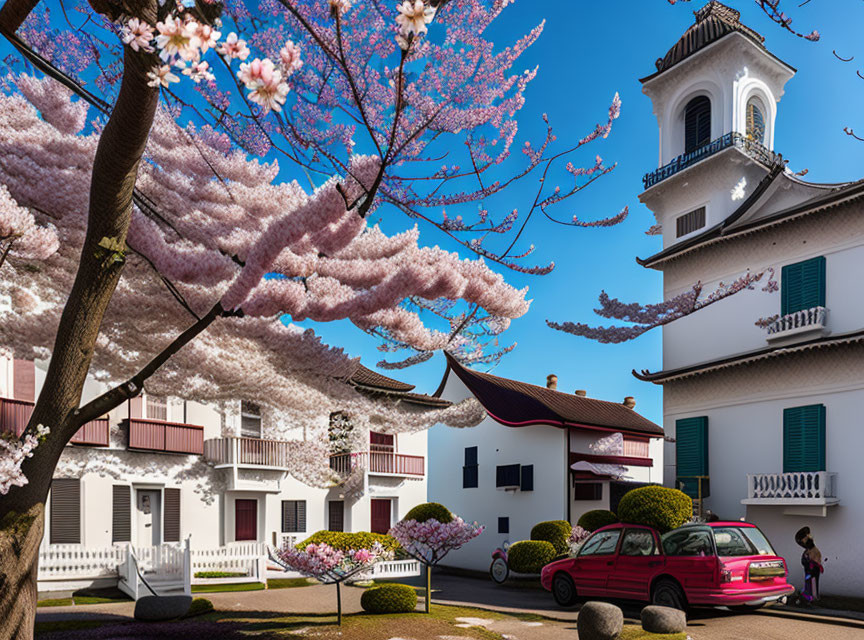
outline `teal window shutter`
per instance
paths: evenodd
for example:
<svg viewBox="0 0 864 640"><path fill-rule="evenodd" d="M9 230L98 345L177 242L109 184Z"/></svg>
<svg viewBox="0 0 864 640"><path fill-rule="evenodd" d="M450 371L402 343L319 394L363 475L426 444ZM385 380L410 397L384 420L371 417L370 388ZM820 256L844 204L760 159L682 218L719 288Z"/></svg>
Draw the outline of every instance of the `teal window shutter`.
<svg viewBox="0 0 864 640"><path fill-rule="evenodd" d="M783 469L784 473L807 471L826 471L826 411L824 405L818 404L784 409L783 420Z"/></svg>
<svg viewBox="0 0 864 640"><path fill-rule="evenodd" d="M825 306L826 300L826 260L823 255L809 260L784 266L781 272L781 315L785 315L799 311L819 306Z"/></svg>
<svg viewBox="0 0 864 640"><path fill-rule="evenodd" d="M676 461L678 482L684 492L691 497L698 497L698 481L695 476L709 476L708 435L708 416L701 416L682 419L676 421ZM703 480L703 497L708 495L706 484Z"/></svg>

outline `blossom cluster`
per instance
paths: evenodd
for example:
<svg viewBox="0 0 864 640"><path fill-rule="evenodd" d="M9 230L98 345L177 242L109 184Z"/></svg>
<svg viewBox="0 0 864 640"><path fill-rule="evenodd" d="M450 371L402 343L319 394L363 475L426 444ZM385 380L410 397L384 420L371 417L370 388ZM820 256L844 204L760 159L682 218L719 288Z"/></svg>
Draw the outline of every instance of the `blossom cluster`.
<svg viewBox="0 0 864 640"><path fill-rule="evenodd" d="M288 543L276 552L277 560L287 568L326 583L340 582L367 569L377 561L391 559L394 552L385 550L382 544L376 541L370 548L353 549L346 551L334 548L324 543L307 545L304 549L298 549Z"/></svg>
<svg viewBox="0 0 864 640"><path fill-rule="evenodd" d="M591 532L584 528L576 524L572 529L571 533L568 539L568 543L572 553L576 553L581 546L591 534Z"/></svg>
<svg viewBox="0 0 864 640"><path fill-rule="evenodd" d="M409 554L428 565L434 565L446 556L450 551L458 549L468 542L481 534L485 527L476 522L470 523L465 522L462 518L457 516L450 523L442 523L433 518L421 523L415 520L403 520L397 523L389 532Z"/></svg>
<svg viewBox="0 0 864 640"><path fill-rule="evenodd" d="M21 470L21 466L26 459L33 456L33 452L49 433L50 429L41 424L36 427L35 433L26 432L21 438L16 438L10 434L0 434L0 495L6 495L13 486L21 487L28 484L28 480Z"/></svg>

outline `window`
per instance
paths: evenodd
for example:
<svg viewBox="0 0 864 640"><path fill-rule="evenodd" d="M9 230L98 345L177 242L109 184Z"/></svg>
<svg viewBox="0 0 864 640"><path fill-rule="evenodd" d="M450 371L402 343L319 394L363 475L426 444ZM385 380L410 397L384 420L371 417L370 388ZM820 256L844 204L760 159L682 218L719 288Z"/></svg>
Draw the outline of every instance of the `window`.
<svg viewBox="0 0 864 640"><path fill-rule="evenodd" d="M784 409L783 418L783 469L784 473L808 471L826 471L826 411L824 405L818 404Z"/></svg>
<svg viewBox="0 0 864 640"><path fill-rule="evenodd" d="M699 478L703 478L701 497L707 497L709 493L706 479L709 474L708 439L708 416L703 416L676 420L676 450L677 482L682 491L692 498L699 498Z"/></svg>
<svg viewBox="0 0 864 640"><path fill-rule="evenodd" d="M502 488L511 487L518 488L520 485L520 464L515 464L511 465L496 466L496 488Z"/></svg>
<svg viewBox="0 0 864 640"><path fill-rule="evenodd" d="M625 534L621 546L620 555L633 556L646 556L655 555L657 552L654 536L652 532L644 529L628 529Z"/></svg>
<svg viewBox="0 0 864 640"><path fill-rule="evenodd" d="M690 153L708 144L711 139L711 107L710 100L705 96L698 96L690 101L685 108L684 114L685 126L685 153Z"/></svg>
<svg viewBox="0 0 864 640"><path fill-rule="evenodd" d="M289 533L306 532L306 500L282 500L282 533Z"/></svg>
<svg viewBox="0 0 864 640"><path fill-rule="evenodd" d="M720 557L743 556L747 556L758 555L758 552L740 528L725 527L713 529L714 537L717 553Z"/></svg>
<svg viewBox="0 0 864 640"><path fill-rule="evenodd" d="M579 551L579 556L594 555L608 555L614 553L619 539L621 535L621 529L614 529L603 531L596 533L586 541Z"/></svg>
<svg viewBox="0 0 864 640"><path fill-rule="evenodd" d="M146 415L148 419L167 421L167 401L165 397L153 396L147 394L146 399Z"/></svg>
<svg viewBox="0 0 864 640"><path fill-rule="evenodd" d="M243 401L241 403L241 436L249 438L261 438L261 431L262 423L260 406L254 403Z"/></svg>
<svg viewBox="0 0 864 640"><path fill-rule="evenodd" d="M464 453L463 480L463 488L477 488L479 484L478 447L466 447Z"/></svg>
<svg viewBox="0 0 864 640"><path fill-rule="evenodd" d="M533 465L523 465L521 468L521 476L520 491L534 491L534 482Z"/></svg>
<svg viewBox="0 0 864 640"><path fill-rule="evenodd" d="M395 451L395 439L393 434L386 434L370 431L370 451L391 452Z"/></svg>
<svg viewBox="0 0 864 640"><path fill-rule="evenodd" d="M681 237L699 229L705 226L706 222L706 211L704 206L680 216L676 220L676 237Z"/></svg>
<svg viewBox="0 0 864 640"><path fill-rule="evenodd" d="M509 517L498 517L498 534L509 534Z"/></svg>
<svg viewBox="0 0 864 640"><path fill-rule="evenodd" d="M708 528L694 528L676 530L663 535L661 541L665 555L673 556L705 556L714 555L714 550L711 532Z"/></svg>
<svg viewBox="0 0 864 640"><path fill-rule="evenodd" d="M758 99L752 98L747 102L746 113L746 134L748 139L760 144L764 144L765 136L765 121L761 103Z"/></svg>
<svg viewBox="0 0 864 640"><path fill-rule="evenodd" d="M809 260L784 266L781 271L781 316L820 306L825 306L826 298L826 260L823 255Z"/></svg>
<svg viewBox="0 0 864 640"><path fill-rule="evenodd" d="M51 487L50 522L50 544L80 544L81 540L80 485L80 479L54 478Z"/></svg>
<svg viewBox="0 0 864 640"><path fill-rule="evenodd" d="M573 500L591 501L602 500L602 483L584 482L578 482L574 484L574 493Z"/></svg>

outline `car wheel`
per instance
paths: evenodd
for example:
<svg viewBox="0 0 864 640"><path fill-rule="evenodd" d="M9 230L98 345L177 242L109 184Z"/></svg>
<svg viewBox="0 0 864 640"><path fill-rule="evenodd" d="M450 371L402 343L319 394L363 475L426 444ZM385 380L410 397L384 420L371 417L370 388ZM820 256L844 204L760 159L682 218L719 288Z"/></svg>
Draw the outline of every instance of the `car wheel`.
<svg viewBox="0 0 864 640"><path fill-rule="evenodd" d="M656 583L652 593L652 604L682 610L686 610L686 598L684 593L679 584L672 580L662 579Z"/></svg>
<svg viewBox="0 0 864 640"><path fill-rule="evenodd" d="M492 580L497 583L500 584L504 583L507 579L509 575L509 568L506 561L502 558L496 558L492 563L489 570Z"/></svg>
<svg viewBox="0 0 864 640"><path fill-rule="evenodd" d="M559 573L554 576L551 591L556 602L559 606L566 607L572 606L576 602L577 596L575 587L570 576L564 573Z"/></svg>

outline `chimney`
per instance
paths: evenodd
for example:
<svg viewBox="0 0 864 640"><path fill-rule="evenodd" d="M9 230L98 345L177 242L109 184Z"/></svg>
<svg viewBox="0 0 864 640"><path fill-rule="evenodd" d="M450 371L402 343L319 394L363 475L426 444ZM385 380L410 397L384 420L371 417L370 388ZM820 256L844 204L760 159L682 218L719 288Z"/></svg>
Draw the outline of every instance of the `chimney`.
<svg viewBox="0 0 864 640"><path fill-rule="evenodd" d="M574 391L574 395L581 397L586 397L587 395L587 391L583 389L578 389Z"/></svg>
<svg viewBox="0 0 864 640"><path fill-rule="evenodd" d="M557 383L558 379L556 374L549 374L547 377L546 387L553 390L557 390Z"/></svg>
<svg viewBox="0 0 864 640"><path fill-rule="evenodd" d="M636 405L636 401L634 397L630 396L626 396L622 404L626 407L630 409L634 409Z"/></svg>

